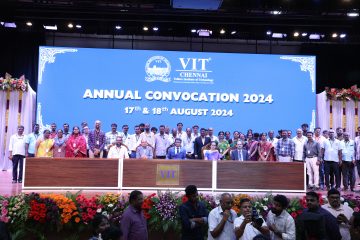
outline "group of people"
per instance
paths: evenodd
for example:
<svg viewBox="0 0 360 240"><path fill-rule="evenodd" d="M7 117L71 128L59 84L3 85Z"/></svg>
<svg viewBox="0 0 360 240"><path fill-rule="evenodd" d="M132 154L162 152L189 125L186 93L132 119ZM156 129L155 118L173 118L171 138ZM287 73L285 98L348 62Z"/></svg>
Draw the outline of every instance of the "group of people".
<svg viewBox="0 0 360 240"><path fill-rule="evenodd" d="M179 123L170 131L169 127L162 125L158 128L142 123L134 127L134 134L130 134L128 125L122 125L122 131L118 131L116 123L111 124L111 131L105 133L102 129L101 122L96 120L94 129L90 131L88 124L83 121L81 128L74 126L71 133L69 124L65 123L62 129L58 129L54 122L49 129L44 130L41 135L39 125L35 124L31 134L24 136L24 127L19 126L17 134L11 135L9 147L9 157L13 162L13 182L22 182L22 164L24 157L68 157L112 158L123 159L130 158L153 159L194 159L217 160L256 161L301 162L306 164L308 176L308 187L316 189L330 188L334 187L340 190L341 174L343 178L343 190L355 190L355 165L360 165L360 135L353 140L342 128L336 128L336 135L333 129L323 131L319 128L315 128L314 132L308 131L308 124L302 124L300 128L296 130L296 136L292 137L292 132L288 130L280 130L277 137L274 131L258 134L249 129L246 134L234 130L232 134L228 131L219 131L216 137L213 128L200 128L196 125L183 129L183 124ZM360 133L360 126L356 132ZM358 172L360 175L360 166Z"/></svg>
<svg viewBox="0 0 360 240"><path fill-rule="evenodd" d="M306 199L307 208L294 220L287 210L289 201L285 195L277 195L273 197L272 207L265 219L259 215L251 200L247 198L240 199L240 217L233 209L233 196L229 193L224 193L220 195L220 205L209 212L204 203L199 200L198 195L197 187L193 185L188 185L185 190L187 201L180 205L178 210L181 221L181 240L204 240L206 236L208 240L233 240L237 239L244 240L277 240L281 239L288 240L300 239L353 240L360 239L360 213L354 212L349 206L341 204L339 191L335 189L329 190L327 194L328 203L324 205L320 206L319 195L315 192L306 192ZM120 227L122 234L123 240L148 240L148 235L147 224L141 208L144 198L142 192L136 190L131 192L130 197L130 205L124 212L120 222ZM102 216L103 221L102 228L96 228L93 236L90 240L100 239L99 236L102 236L110 226L108 221L105 216Z"/></svg>

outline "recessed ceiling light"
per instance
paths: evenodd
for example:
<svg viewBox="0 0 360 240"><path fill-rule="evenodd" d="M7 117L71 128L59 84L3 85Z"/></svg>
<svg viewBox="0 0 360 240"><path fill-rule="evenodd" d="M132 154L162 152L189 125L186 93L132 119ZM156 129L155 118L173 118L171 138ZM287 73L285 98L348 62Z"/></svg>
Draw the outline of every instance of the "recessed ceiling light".
<svg viewBox="0 0 360 240"><path fill-rule="evenodd" d="M56 31L57 29L57 25L43 25L43 27L47 30L52 30Z"/></svg>
<svg viewBox="0 0 360 240"><path fill-rule="evenodd" d="M236 31L232 31L231 34L232 35L236 34Z"/></svg>
<svg viewBox="0 0 360 240"><path fill-rule="evenodd" d="M346 34L342 33L341 35L340 33L340 38L345 38L346 36Z"/></svg>
<svg viewBox="0 0 360 240"><path fill-rule="evenodd" d="M266 33L267 35L271 35L272 32L271 31L267 31Z"/></svg>
<svg viewBox="0 0 360 240"><path fill-rule="evenodd" d="M75 27L79 29L83 28L82 27L81 25L77 24Z"/></svg>
<svg viewBox="0 0 360 240"><path fill-rule="evenodd" d="M333 33L332 36L332 38L337 38L338 36L338 34L337 33Z"/></svg>
<svg viewBox="0 0 360 240"><path fill-rule="evenodd" d="M143 29L144 31L148 31L148 27L144 26Z"/></svg>
<svg viewBox="0 0 360 240"><path fill-rule="evenodd" d="M31 25L32 27L32 22L28 21L27 23L26 21L26 25L30 27Z"/></svg>
<svg viewBox="0 0 360 240"><path fill-rule="evenodd" d="M114 29L120 30L122 27L118 25L114 27L116 28Z"/></svg>
<svg viewBox="0 0 360 240"><path fill-rule="evenodd" d="M160 29L157 27L153 27L153 31L158 31Z"/></svg>
<svg viewBox="0 0 360 240"><path fill-rule="evenodd" d="M308 34L305 32L301 34L303 37L306 37Z"/></svg>
<svg viewBox="0 0 360 240"><path fill-rule="evenodd" d="M223 29L221 29L220 32L220 34L225 34L227 32Z"/></svg>
<svg viewBox="0 0 360 240"><path fill-rule="evenodd" d="M191 29L192 34L193 33L196 33L196 29Z"/></svg>
<svg viewBox="0 0 360 240"><path fill-rule="evenodd" d="M278 10L273 10L275 11L271 11L271 14L275 15L279 15L283 13L282 12Z"/></svg>
<svg viewBox="0 0 360 240"><path fill-rule="evenodd" d="M300 36L299 35L299 32L294 32L293 36L296 37Z"/></svg>
<svg viewBox="0 0 360 240"><path fill-rule="evenodd" d="M71 23L69 23L68 26L68 28L73 28L73 24Z"/></svg>
<svg viewBox="0 0 360 240"><path fill-rule="evenodd" d="M359 17L359 13L357 12L348 12L347 15L349 17Z"/></svg>

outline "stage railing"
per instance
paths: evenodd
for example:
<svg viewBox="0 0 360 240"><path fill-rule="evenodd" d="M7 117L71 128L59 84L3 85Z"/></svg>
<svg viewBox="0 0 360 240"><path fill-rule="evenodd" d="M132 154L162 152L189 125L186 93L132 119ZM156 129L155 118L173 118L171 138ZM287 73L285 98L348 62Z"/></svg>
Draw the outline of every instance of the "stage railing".
<svg viewBox="0 0 360 240"><path fill-rule="evenodd" d="M282 192L305 192L306 188L305 165L301 163L288 163L247 161L243 162L235 161L178 160L166 160L154 159L150 160L136 159L128 159L68 158L25 158L23 189L85 189L104 190L108 189L119 190L131 190L135 189L148 190L183 190L188 184L195 184L199 190L223 192L228 191L235 192L244 191L249 192L256 191L265 192L269 191Z"/></svg>

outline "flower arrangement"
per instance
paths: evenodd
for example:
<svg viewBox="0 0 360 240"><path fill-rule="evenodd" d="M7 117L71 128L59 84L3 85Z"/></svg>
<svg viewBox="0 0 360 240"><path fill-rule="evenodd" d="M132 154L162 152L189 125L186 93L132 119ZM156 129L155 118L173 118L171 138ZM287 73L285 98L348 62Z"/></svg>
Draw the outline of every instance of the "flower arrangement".
<svg viewBox="0 0 360 240"><path fill-rule="evenodd" d="M0 90L7 91L22 91L24 92L28 90L28 81L23 74L20 78L13 78L10 74L6 73L5 76L5 78L1 77L0 78Z"/></svg>
<svg viewBox="0 0 360 240"><path fill-rule="evenodd" d="M349 89L342 89L330 88L326 87L325 89L328 101L329 100L348 100L352 99L357 101L360 100L360 89L356 87L358 86L356 84Z"/></svg>
<svg viewBox="0 0 360 240"><path fill-rule="evenodd" d="M6 197L0 195L0 221L5 222L12 233L23 231L29 232L37 235L39 240L49 229L59 231L66 229L72 229L78 233L85 229L89 229L92 220L96 213L100 213L108 216L113 223L118 224L121 220L122 215L124 211L129 205L129 194L106 194L99 196L87 197L79 193L73 194L39 194L35 193L29 194L22 194ZM187 201L187 197L182 194L167 191L150 194L146 197L142 206L144 215L148 222L150 231L165 233L169 231L179 232L181 228L181 221L178 213L178 209L180 205ZM238 194L233 196L234 204L234 208L240 215L240 203L241 199L248 198L252 201L253 205L264 218L266 219L268 213L272 208L273 195L267 193L265 196L251 197L245 194ZM301 198L291 198L287 210L293 218L297 218L306 206L306 197ZM360 196L349 194L342 197L343 203L348 205L356 211L360 211ZM203 202L209 211L217 207L215 195L209 194L199 193L199 200ZM319 193L320 205L327 200Z"/></svg>
<svg viewBox="0 0 360 240"><path fill-rule="evenodd" d="M150 228L156 231L163 230L161 231L166 232L171 229L176 232L180 232L180 223L178 215L178 207L181 202L175 193L169 192L171 191L167 191L163 193L158 191L158 197L152 197L151 200L153 202L153 206L149 209L148 213L152 216L151 217L148 222L149 222Z"/></svg>

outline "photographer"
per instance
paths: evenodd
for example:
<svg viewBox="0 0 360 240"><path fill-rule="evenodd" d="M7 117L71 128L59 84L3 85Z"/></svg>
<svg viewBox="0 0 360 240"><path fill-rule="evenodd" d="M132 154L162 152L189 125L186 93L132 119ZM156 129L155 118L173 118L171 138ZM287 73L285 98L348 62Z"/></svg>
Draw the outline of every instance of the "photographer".
<svg viewBox="0 0 360 240"><path fill-rule="evenodd" d="M262 217L259 216L257 211L254 207L253 209L252 206L250 199L245 198L240 201L240 204L241 216L235 219L234 224L235 234L237 238L237 239L244 240L251 240L255 237L260 234L267 235L268 237L269 233L269 230L265 222Z"/></svg>
<svg viewBox="0 0 360 240"><path fill-rule="evenodd" d="M269 213L268 212L266 224L269 226L271 238L273 240L285 239L283 240L291 240L295 239L295 223L293 217L285 210L288 206L288 199L283 195L276 195L273 199L273 207Z"/></svg>

